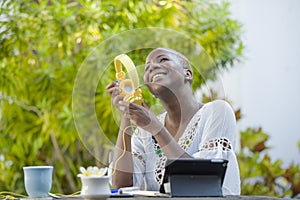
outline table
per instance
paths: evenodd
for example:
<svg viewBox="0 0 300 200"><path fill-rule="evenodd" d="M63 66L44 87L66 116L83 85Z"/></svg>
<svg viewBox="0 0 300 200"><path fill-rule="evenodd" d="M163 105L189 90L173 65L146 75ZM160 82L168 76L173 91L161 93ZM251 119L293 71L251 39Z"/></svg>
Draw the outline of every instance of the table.
<svg viewBox="0 0 300 200"><path fill-rule="evenodd" d="M178 200L284 200L284 199L288 200L288 198L282 198L263 196L227 196L225 197L174 197L170 198L158 197L143 197L125 198L108 198L108 200L144 200L148 199L163 200L171 199ZM291 200L290 198L289 200Z"/></svg>
<svg viewBox="0 0 300 200"><path fill-rule="evenodd" d="M258 196L252 195L254 196L236 196L216 197L174 197L170 198L166 197L147 197L143 196L129 197L122 197L106 198L92 199L95 200L145 200L149 199L154 200L169 200L167 199L174 200L292 200L289 198L282 198L266 196ZM50 197L44 198L22 198L18 200L83 200L85 199L78 196L75 197L63 197L59 199L54 198Z"/></svg>
<svg viewBox="0 0 300 200"><path fill-rule="evenodd" d="M166 197L146 197L142 196L132 197L121 197L107 198L107 200L145 200L149 199L156 200L169 200L167 199L174 200L292 200L289 198L283 198L264 196L254 196L256 195L250 196L239 196L235 195L237 196L216 197L174 197L170 198ZM73 198L62 198L62 200L68 199L73 200L75 199ZM75 198L77 199L81 199L83 200L83 198Z"/></svg>

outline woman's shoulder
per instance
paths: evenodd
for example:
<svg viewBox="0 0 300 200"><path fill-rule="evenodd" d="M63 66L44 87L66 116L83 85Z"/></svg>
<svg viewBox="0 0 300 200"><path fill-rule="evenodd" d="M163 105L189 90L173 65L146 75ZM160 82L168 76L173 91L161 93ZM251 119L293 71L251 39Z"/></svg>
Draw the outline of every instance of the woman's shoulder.
<svg viewBox="0 0 300 200"><path fill-rule="evenodd" d="M219 107L227 107L231 108L231 106L227 101L220 99L216 99L218 100L214 100L203 105L206 105L204 106Z"/></svg>
<svg viewBox="0 0 300 200"><path fill-rule="evenodd" d="M224 100L219 99L217 100L216 100L209 102L205 104L204 103L203 110L206 110L212 112L219 112L217 113L221 112L223 113L226 112L233 112L233 110L231 106L228 102Z"/></svg>

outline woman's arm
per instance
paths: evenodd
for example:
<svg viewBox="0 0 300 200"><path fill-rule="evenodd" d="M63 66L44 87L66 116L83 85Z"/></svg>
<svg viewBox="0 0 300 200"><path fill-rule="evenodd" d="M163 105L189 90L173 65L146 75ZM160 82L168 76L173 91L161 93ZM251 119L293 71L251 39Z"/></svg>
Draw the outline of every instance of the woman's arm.
<svg viewBox="0 0 300 200"><path fill-rule="evenodd" d="M164 126L157 118L150 108L144 103L143 102L143 106L142 106L135 104L122 101L119 103L128 109L125 112L126 117L130 118L132 123L133 123L139 127L150 133L154 136L160 147L163 151L166 157L171 158L187 157L191 157L190 155L181 148L173 137Z"/></svg>
<svg viewBox="0 0 300 200"><path fill-rule="evenodd" d="M218 150L224 153L232 149L234 150L234 146L236 138L236 121L234 113L230 105L226 101L222 100L216 100L209 103L206 107L206 112L202 116L203 120L205 120L205 125L203 128L203 132L199 149L201 151L209 151L213 150L214 151ZM210 150L206 149L205 146L210 146Z"/></svg>
<svg viewBox="0 0 300 200"><path fill-rule="evenodd" d="M130 126L131 126L130 119L125 116L125 108L119 103L123 100L124 96L120 94L121 90L118 86L118 82L114 81L105 87L112 98L113 104L121 113L121 122L118 135L116 144L113 156L112 183L113 187L116 188L124 187L128 186L132 186L132 177L133 169L131 149L131 138L132 132Z"/></svg>
<svg viewBox="0 0 300 200"><path fill-rule="evenodd" d="M158 132L154 136L160 147L163 151L166 157L169 158L190 158L193 156L191 156L185 151L181 148L177 142L167 130L165 127Z"/></svg>
<svg viewBox="0 0 300 200"><path fill-rule="evenodd" d="M122 119L116 144L114 152L113 161L112 182L113 188L115 188L128 187L133 185L133 166L131 148L131 139L132 131L131 133L130 123L128 119L124 118L125 119Z"/></svg>

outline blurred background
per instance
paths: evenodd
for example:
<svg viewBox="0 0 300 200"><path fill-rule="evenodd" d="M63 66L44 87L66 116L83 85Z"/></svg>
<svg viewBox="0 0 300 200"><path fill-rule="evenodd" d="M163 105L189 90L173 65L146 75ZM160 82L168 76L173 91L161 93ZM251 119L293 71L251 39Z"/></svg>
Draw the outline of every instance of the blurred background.
<svg viewBox="0 0 300 200"><path fill-rule="evenodd" d="M249 126L262 126L270 136L268 144L271 148L269 152L272 158L277 159L282 159L286 165L293 162L300 163L299 149L296 144L300 137L300 80L299 76L300 72L300 23L297 22L300 17L300 2L296 0L290 0L286 1L280 0L272 1L268 0L258 1L243 1L231 1L231 7L232 15L243 24L243 40L246 48L244 53L245 59L243 63L235 65L234 69L224 73L222 80L225 88L226 94L234 103L243 109L244 116L238 125L243 129Z"/></svg>

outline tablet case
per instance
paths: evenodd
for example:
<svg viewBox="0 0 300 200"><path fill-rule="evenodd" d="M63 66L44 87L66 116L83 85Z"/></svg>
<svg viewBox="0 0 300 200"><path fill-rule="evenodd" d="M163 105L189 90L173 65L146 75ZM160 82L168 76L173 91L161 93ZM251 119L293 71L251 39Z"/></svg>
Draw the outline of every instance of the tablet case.
<svg viewBox="0 0 300 200"><path fill-rule="evenodd" d="M184 158L177 159L168 159L166 163L165 172L164 178L161 187L160 192L165 193L164 186L165 183L170 183L170 193L172 197L192 197L223 196L222 191L222 186L227 167L228 160L220 159L206 159Z"/></svg>

